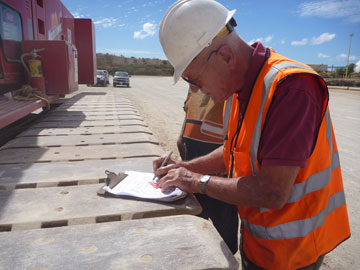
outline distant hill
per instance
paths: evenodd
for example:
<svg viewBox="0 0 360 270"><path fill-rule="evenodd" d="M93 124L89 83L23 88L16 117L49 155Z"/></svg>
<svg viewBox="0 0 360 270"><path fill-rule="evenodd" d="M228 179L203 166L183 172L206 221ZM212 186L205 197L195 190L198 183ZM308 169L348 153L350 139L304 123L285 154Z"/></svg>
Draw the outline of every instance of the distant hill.
<svg viewBox="0 0 360 270"><path fill-rule="evenodd" d="M140 58L119 56L108 54L96 53L97 65L97 69L106 69L109 73L113 75L117 71L125 71L132 75L146 75L171 76L174 70L170 63L166 60L155 59L151 58Z"/></svg>

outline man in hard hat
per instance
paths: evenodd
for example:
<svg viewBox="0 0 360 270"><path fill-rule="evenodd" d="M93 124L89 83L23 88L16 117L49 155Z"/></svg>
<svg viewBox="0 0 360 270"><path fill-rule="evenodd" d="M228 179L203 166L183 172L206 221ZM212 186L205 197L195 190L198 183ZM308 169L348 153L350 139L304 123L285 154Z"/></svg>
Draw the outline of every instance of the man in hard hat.
<svg viewBox="0 0 360 270"><path fill-rule="evenodd" d="M244 269L318 269L325 255L350 236L350 231L338 152L328 108L328 89L323 79L308 66L280 55L258 42L249 46L234 30L235 23L232 18L235 12L227 10L224 6L213 0L180 0L172 5L163 18L159 32L160 40L166 56L175 69L174 76L175 83L181 76L194 91L200 90L211 97L215 102L226 100L224 122L227 127L224 145L207 155L187 162L171 160L166 167L158 168L163 158L154 161L154 171L159 178L162 191L174 185L190 193L201 193L238 206L242 229L242 243L240 247ZM209 176L227 170L228 178Z"/></svg>
<svg viewBox="0 0 360 270"><path fill-rule="evenodd" d="M224 106L224 102L215 103L209 96L204 94L200 91L194 93L189 89L188 95L184 103L185 118L181 132L177 141L178 150L183 161L188 161L207 154L219 147L223 145L224 135L223 119L222 114ZM239 221L238 212L236 206L210 197L205 194L196 193L195 196L203 209L199 216L205 219L210 219L221 236L233 254L238 251L238 225Z"/></svg>

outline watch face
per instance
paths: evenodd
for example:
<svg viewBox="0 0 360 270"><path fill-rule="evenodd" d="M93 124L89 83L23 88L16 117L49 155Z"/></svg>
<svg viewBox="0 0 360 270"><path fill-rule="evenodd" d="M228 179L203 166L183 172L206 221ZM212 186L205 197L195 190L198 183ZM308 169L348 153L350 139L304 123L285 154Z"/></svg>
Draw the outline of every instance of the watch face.
<svg viewBox="0 0 360 270"><path fill-rule="evenodd" d="M201 177L200 182L205 183L210 179L210 176L209 175L205 175Z"/></svg>
<svg viewBox="0 0 360 270"><path fill-rule="evenodd" d="M210 178L210 176L209 175L205 175L201 177L200 180L200 189L202 193L202 194L206 194L206 189L205 187Z"/></svg>

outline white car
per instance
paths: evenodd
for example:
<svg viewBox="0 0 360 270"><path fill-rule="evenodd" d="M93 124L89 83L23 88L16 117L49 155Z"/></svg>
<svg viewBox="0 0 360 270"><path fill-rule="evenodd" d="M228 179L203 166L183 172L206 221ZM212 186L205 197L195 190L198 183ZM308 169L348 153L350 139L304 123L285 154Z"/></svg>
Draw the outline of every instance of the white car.
<svg viewBox="0 0 360 270"><path fill-rule="evenodd" d="M109 85L109 75L107 71L105 70L99 70L95 71L97 72L97 81L96 85L102 85L103 87L107 86L108 83Z"/></svg>

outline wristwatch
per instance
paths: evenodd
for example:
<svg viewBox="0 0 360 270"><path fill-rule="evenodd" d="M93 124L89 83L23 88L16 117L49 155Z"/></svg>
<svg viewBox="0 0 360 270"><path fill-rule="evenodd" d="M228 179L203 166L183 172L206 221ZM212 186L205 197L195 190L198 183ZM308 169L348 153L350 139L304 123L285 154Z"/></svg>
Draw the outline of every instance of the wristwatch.
<svg viewBox="0 0 360 270"><path fill-rule="evenodd" d="M200 189L202 193L202 194L206 194L206 185L210 179L212 177L208 175L203 175L200 179Z"/></svg>

